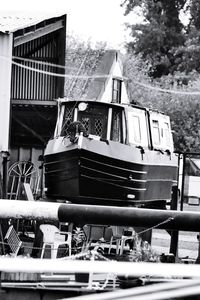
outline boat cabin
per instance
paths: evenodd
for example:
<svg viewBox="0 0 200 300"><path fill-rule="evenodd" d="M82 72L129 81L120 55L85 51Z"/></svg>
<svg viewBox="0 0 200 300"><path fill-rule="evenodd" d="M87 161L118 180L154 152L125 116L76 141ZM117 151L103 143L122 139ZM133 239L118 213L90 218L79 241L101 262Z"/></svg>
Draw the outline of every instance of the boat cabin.
<svg viewBox="0 0 200 300"><path fill-rule="evenodd" d="M145 108L132 105L124 105L91 101L68 101L60 100L58 115L58 120L55 132L55 137L61 136L65 136L69 134L68 130L72 122L80 122L83 126L85 134L86 135L93 139L100 140L100 139L109 140L116 142L153 150L159 150L163 151L167 150L173 152L174 149L169 117L160 112L149 110Z"/></svg>

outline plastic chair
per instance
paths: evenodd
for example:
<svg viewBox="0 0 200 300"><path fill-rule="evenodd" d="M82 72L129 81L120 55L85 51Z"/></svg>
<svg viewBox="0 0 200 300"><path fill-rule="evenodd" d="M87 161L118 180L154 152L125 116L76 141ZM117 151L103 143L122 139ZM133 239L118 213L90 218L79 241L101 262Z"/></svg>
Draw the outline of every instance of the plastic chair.
<svg viewBox="0 0 200 300"><path fill-rule="evenodd" d="M99 241L99 240L104 238L104 235L106 226L93 224L88 224L84 226L83 229L86 236L86 242L88 243L94 241Z"/></svg>
<svg viewBox="0 0 200 300"><path fill-rule="evenodd" d="M51 248L51 258L57 258L58 247L61 245L68 245L69 249L69 255L71 255L71 244L72 236L70 232L61 232L56 226L48 224L43 224L39 227L43 235L43 245L41 254L41 258L45 257L44 256L45 247L48 246L52 247ZM67 235L67 240L65 240L65 236Z"/></svg>
<svg viewBox="0 0 200 300"><path fill-rule="evenodd" d="M112 234L110 232L111 229L108 229L108 226L106 225L88 224L86 225L84 225L83 230L86 239L84 245L83 243L82 251L86 249L91 246L91 247L95 247L98 246L104 248L102 249L107 248L108 244L109 245Z"/></svg>
<svg viewBox="0 0 200 300"><path fill-rule="evenodd" d="M110 241L110 245L108 253L110 254L112 248L115 248L116 250L116 254L119 254L120 250L121 240L123 234L124 228L120 226L111 226L112 232L112 236Z"/></svg>
<svg viewBox="0 0 200 300"><path fill-rule="evenodd" d="M120 253L118 254L122 255L125 247L125 243L128 241L135 241L136 238L136 234L134 230L131 230L131 234L130 236L124 235L122 235L121 240L120 249Z"/></svg>
<svg viewBox="0 0 200 300"><path fill-rule="evenodd" d="M122 255L125 247L125 242L129 240L134 240L135 238L135 232L136 231L132 230L131 236L124 235L124 230L125 228L121 226L111 226L113 234L110 243L109 252L108 252L110 255L111 250L113 247L113 243L115 243L116 250L116 254Z"/></svg>

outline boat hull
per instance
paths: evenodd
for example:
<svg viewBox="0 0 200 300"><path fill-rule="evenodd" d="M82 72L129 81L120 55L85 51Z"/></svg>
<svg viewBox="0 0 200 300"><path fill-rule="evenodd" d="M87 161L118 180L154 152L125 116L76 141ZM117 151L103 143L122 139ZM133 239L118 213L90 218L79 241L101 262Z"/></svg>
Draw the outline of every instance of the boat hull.
<svg viewBox="0 0 200 300"><path fill-rule="evenodd" d="M96 141L81 137L82 141L74 145L69 144L66 148L61 144L56 147L53 143L47 149L45 156L45 184L47 191L47 197L54 199L63 199L81 203L99 204L108 205L115 203L117 205L135 205L138 203L144 203L163 200L167 201L171 199L171 193L172 185L176 184L177 174L177 158L176 154L162 153L159 151L146 150L142 151L138 148L113 142L108 142Z"/></svg>

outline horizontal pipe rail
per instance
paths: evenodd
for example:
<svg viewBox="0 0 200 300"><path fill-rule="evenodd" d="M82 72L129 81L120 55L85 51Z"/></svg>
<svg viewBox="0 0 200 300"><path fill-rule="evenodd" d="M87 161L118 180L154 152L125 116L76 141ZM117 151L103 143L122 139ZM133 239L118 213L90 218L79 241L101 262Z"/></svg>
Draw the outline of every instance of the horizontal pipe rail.
<svg viewBox="0 0 200 300"><path fill-rule="evenodd" d="M0 219L10 218L19 219L51 220L63 222L70 222L81 225L88 224L110 225L123 226L143 227L148 228L154 227L162 229L173 230L177 230L199 232L200 230L200 212L189 212L166 210L148 209L128 207L122 207L101 206L91 205L69 204L64 204L39 201L31 202L33 201L9 200L2 200L0 202Z"/></svg>
<svg viewBox="0 0 200 300"><path fill-rule="evenodd" d="M59 221L64 222L72 222L78 224L95 224L125 226L141 227L152 228L154 227L162 229L173 230L191 231L198 232L200 231L200 213L196 212L187 212L167 210L148 209L128 207L118 207L83 205L77 205L71 204L69 205L60 205L58 212L58 217Z"/></svg>
<svg viewBox="0 0 200 300"><path fill-rule="evenodd" d="M188 265L184 264L179 264L142 262L133 262L109 261L97 261L66 259L38 259L28 258L24 259L20 258L10 258L2 257L0 260L0 271L6 272L10 272L41 273L54 273L65 274L73 272L86 273L84 272L93 273L97 273L101 274L108 273L112 273L120 275L131 276L153 276L168 277L175 276L181 278L185 277L194 279L200 278L200 266L196 264L192 264Z"/></svg>
<svg viewBox="0 0 200 300"><path fill-rule="evenodd" d="M0 199L0 219L8 219L12 218L14 219L41 220L47 220L58 221L58 210L60 206L60 203L55 203L39 201L34 201L36 202L31 201L15 200L10 200Z"/></svg>

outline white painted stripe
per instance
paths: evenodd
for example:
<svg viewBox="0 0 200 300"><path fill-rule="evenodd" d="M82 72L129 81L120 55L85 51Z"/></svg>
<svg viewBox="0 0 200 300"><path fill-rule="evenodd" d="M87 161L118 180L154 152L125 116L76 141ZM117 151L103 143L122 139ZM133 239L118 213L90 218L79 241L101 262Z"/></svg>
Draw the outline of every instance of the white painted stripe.
<svg viewBox="0 0 200 300"><path fill-rule="evenodd" d="M118 187L122 189L126 189L134 191L139 191L143 192L146 191L146 188L135 188L128 186L122 185L118 185L120 184L114 183L109 181L109 182L104 179L98 178L93 177L82 174L80 175L83 177L88 178L93 180L100 181L100 182L108 184L113 186Z"/></svg>
<svg viewBox="0 0 200 300"><path fill-rule="evenodd" d="M102 165L109 166L109 167L117 169L122 170L129 172L137 173L142 174L147 174L147 171L141 171L130 169L119 167L114 165L108 164L98 161L93 160L85 157L84 157L81 159L87 160L92 162L95 161L95 163L101 164ZM132 162L130 163L134 164L138 164L140 163ZM143 165L146 166L147 164L146 165L144 164L140 164L142 167Z"/></svg>
<svg viewBox="0 0 200 300"><path fill-rule="evenodd" d="M81 168L89 170L95 172L107 175L118 178L128 181L139 182L146 183L147 180L142 180L136 179L134 178L130 180L126 177L119 176L113 173L103 172L103 171L92 168L82 165L81 164ZM99 179L106 180L109 182L112 181L112 179L105 178L101 178ZM114 181L114 178L113 180ZM117 182L117 179L116 180Z"/></svg>

